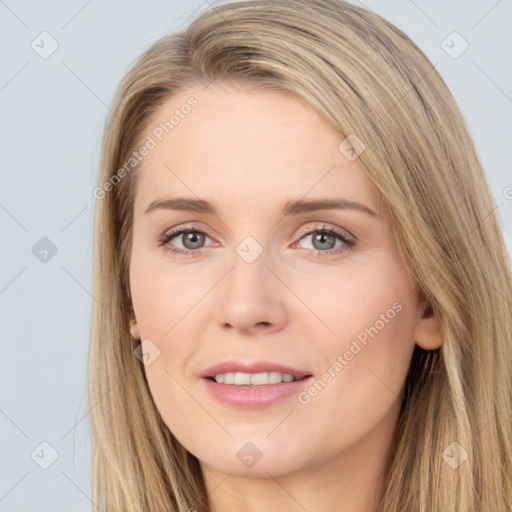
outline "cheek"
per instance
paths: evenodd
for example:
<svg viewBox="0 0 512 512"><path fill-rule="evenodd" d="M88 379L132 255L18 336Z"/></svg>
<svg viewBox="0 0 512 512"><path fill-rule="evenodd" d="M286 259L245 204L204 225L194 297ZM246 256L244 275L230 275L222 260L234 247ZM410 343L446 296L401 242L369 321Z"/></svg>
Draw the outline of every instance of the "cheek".
<svg viewBox="0 0 512 512"><path fill-rule="evenodd" d="M186 391L192 383L194 375L189 373L187 365L197 350L197 340L201 339L201 332L205 326L204 320L212 317L200 313L207 302L201 302L210 287L205 284L207 276L199 276L200 272L195 272L197 278L191 279L191 274L183 271L178 265L172 266L160 255L146 254L133 252L130 267L130 283L133 301L137 316L140 334L143 340L151 340L150 346L154 354L151 364L144 366L151 393L156 406L172 431L178 433L183 424L183 418L194 418L197 412L190 394Z"/></svg>
<svg viewBox="0 0 512 512"><path fill-rule="evenodd" d="M313 387L319 389L309 389L303 401L311 400L305 407L315 419L316 425L326 425L337 429L339 445L349 446L371 431L397 411L401 398L401 390L407 374L414 345L412 323L414 312L404 307L389 323L375 321L375 316L367 316L368 326L350 336L342 338L336 346L331 345L331 355L327 369Z"/></svg>
<svg viewBox="0 0 512 512"><path fill-rule="evenodd" d="M405 339L393 330L410 329L411 325L410 321L404 323L404 319L414 313L404 311L413 307L412 281L406 270L388 253L370 253L362 256L354 256L347 264L335 269L324 269L313 276L296 280L295 287L298 296L305 297L309 308L328 330L323 337L332 351L339 353L349 349L352 341L356 338L362 347L369 344L373 338L380 340L379 345L382 349L386 345L396 346L400 339ZM313 319L308 322L313 325Z"/></svg>
<svg viewBox="0 0 512 512"><path fill-rule="evenodd" d="M330 287L330 298L335 302L324 316L324 321L336 332L326 339L322 349L322 372L313 386L307 390L301 401L313 417L316 425L328 425L339 428L339 443L347 445L355 441L354 435L362 435L372 429L390 413L400 400L400 393L407 374L414 345L413 337L417 313L410 288L411 284L407 276L389 265L380 275L369 272L363 275L346 279L341 291Z"/></svg>
<svg viewBox="0 0 512 512"><path fill-rule="evenodd" d="M168 361L168 354L163 354L149 366L144 367L150 391L157 409L165 423L174 436L190 451L196 455L208 452L211 439L225 434L219 426L207 412L194 397L194 389L190 389L189 383L184 380L180 372L179 360L181 356L177 354L178 364L173 368Z"/></svg>
<svg viewBox="0 0 512 512"><path fill-rule="evenodd" d="M191 360L197 348L197 342L201 328L197 315L201 308L200 295L202 288L199 282L188 277L175 268L163 268L161 261L153 263L133 258L131 265L131 283L134 306L137 312L140 334L143 340L149 339L157 348L157 355L150 364L144 366L149 388L155 404L166 424L176 437L180 439L187 438L187 429L193 424L205 420L188 390L192 383L187 372L187 362Z"/></svg>
<svg viewBox="0 0 512 512"><path fill-rule="evenodd" d="M166 340L170 338L174 332L181 330L195 313L193 309L195 305L201 302L211 285L208 285L208 276L196 265L192 271L193 265L182 264L184 268L179 265L172 265L165 256L165 251L162 247L150 252L133 252L130 267L130 284L134 306L140 319L139 326L142 335L149 338L153 336Z"/></svg>

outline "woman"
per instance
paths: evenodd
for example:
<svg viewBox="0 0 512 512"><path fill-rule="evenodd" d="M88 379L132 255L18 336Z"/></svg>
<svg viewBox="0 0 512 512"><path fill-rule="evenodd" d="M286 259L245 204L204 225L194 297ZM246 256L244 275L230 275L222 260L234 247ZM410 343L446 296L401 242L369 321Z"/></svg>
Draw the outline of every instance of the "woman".
<svg viewBox="0 0 512 512"><path fill-rule="evenodd" d="M459 109L436 69L408 37L376 14L339 0L299 1L249 0L218 6L192 22L186 31L161 38L139 58L119 86L105 131L98 185L95 233L95 299L91 340L89 393L93 439L94 503L106 510L223 510L471 511L509 510L512 505L512 311L512 283L510 266L488 185Z"/></svg>

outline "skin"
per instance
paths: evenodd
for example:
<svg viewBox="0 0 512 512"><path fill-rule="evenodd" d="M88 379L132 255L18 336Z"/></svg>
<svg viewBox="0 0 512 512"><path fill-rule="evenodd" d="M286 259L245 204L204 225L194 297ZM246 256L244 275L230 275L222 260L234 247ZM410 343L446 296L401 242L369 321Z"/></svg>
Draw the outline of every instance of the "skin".
<svg viewBox="0 0 512 512"><path fill-rule="evenodd" d="M288 94L219 82L205 89L194 87L169 99L150 121L141 141L193 95L199 104L143 159L136 191L130 273L130 285L137 323L130 326L132 337L153 342L161 352L145 369L153 398L163 418L177 439L200 460L212 511L376 511L385 460L398 415L399 398L415 343L428 351L439 346L440 325L425 302L418 299L414 280L399 257L389 216L358 160L351 161L337 148L343 139L309 105ZM294 395L262 409L248 410L222 404L210 396L199 374L213 364L233 359L249 362L264 359L306 370L319 379L363 330L374 324L397 302L402 309L305 405ZM285 201L335 197L361 202L378 215L374 217L353 209L317 211L284 218L279 215ZM162 209L144 213L151 201L180 196L210 200L218 209L217 215ZM172 228L193 224L207 235L198 250L180 234L166 245L197 251L191 257L174 254L159 245L159 239ZM321 246L309 232L333 226L356 238L355 247L323 257L321 251L346 247L340 239L328 237ZM249 265L235 250L248 235L254 238L264 251ZM253 467L246 467L236 454L250 440L263 455Z"/></svg>

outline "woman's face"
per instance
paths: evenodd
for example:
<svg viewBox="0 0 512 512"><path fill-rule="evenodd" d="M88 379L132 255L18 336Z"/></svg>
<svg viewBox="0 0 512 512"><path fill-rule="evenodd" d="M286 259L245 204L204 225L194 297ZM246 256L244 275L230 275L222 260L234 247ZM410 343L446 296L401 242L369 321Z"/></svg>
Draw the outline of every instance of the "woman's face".
<svg viewBox="0 0 512 512"><path fill-rule="evenodd" d="M155 404L173 435L209 469L241 476L277 476L311 468L361 464L384 453L394 429L403 386L415 342L425 348L433 348L437 323L417 299L414 280L400 260L387 213L358 161L357 152L350 152L340 136L306 103L283 93L225 85L187 91L168 100L153 118L141 140L148 150L139 151L142 161L136 192L130 272L130 285L137 322L131 332L142 339L146 374Z"/></svg>

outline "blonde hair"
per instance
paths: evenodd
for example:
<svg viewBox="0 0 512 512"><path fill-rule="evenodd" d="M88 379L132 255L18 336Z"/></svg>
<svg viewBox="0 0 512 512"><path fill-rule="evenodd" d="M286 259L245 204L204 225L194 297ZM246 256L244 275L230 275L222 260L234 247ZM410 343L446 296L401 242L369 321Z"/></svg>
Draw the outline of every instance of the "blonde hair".
<svg viewBox="0 0 512 512"><path fill-rule="evenodd" d="M358 159L391 213L399 251L418 284L418 294L426 298L442 326L442 346L429 352L415 347L402 398L402 407L388 462L379 512L502 511L512 508L512 279L508 257L489 188L465 122L449 90L428 58L405 34L373 12L339 0L297 0L292 3L273 0L248 0L220 5L198 16L185 31L162 37L140 56L119 85L105 129L98 186L103 187L96 204L94 246L94 296L89 365L89 398L93 453L93 500L101 509L131 511L208 511L208 500L198 460L173 437L157 411L149 390L142 363L133 355L139 342L128 334L130 291L128 276L137 168L117 174L139 143L150 118L168 98L193 86L219 81L242 82L295 95L310 104L340 135L340 141L352 133L367 147ZM468 458L456 468L444 461L447 448L462 454L461 446Z"/></svg>

